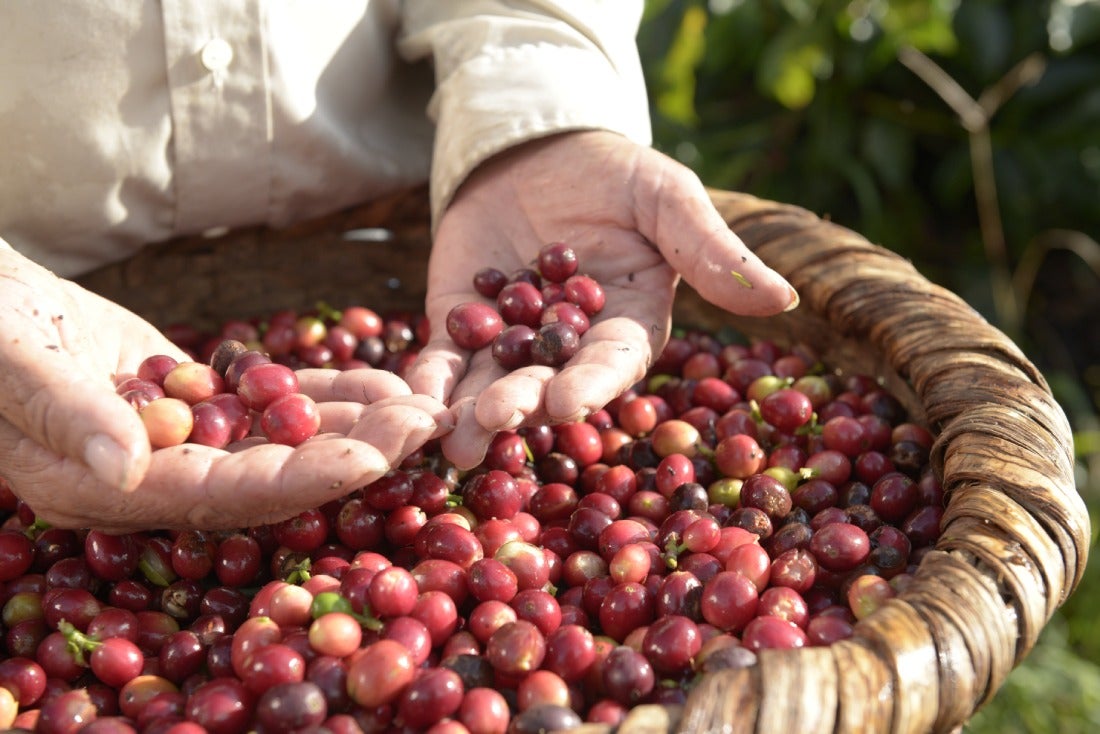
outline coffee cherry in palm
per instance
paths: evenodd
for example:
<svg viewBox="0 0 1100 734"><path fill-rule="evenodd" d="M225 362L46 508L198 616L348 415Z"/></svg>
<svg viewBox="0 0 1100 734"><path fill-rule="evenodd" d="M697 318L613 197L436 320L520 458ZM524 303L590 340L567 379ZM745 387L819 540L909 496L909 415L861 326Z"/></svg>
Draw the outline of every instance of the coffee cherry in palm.
<svg viewBox="0 0 1100 734"><path fill-rule="evenodd" d="M474 351L490 345L495 337L503 330L504 326L500 313L487 304L476 302L464 302L451 309L446 318L446 328L453 341L462 348Z"/></svg>
<svg viewBox="0 0 1100 734"><path fill-rule="evenodd" d="M260 425L264 434L271 442L295 447L315 435L320 427L320 415L316 403L306 395L299 393L289 393L271 402L264 410L260 419Z"/></svg>

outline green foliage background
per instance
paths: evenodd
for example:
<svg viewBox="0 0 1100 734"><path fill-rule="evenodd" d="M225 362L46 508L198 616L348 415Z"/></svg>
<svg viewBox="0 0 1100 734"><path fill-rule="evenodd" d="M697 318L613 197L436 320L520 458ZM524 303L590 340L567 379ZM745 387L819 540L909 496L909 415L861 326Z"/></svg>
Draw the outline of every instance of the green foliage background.
<svg viewBox="0 0 1100 734"><path fill-rule="evenodd" d="M909 258L930 279L955 291L1015 340L1046 375L1073 424L1079 463L1078 487L1100 525L1100 265L1100 0L649 0L639 39L651 95L656 146L693 168L707 184L801 205ZM1037 647L965 729L968 734L1100 732L1100 637L1093 622L1100 600L1100 573L1093 561L1080 588L1049 624Z"/></svg>

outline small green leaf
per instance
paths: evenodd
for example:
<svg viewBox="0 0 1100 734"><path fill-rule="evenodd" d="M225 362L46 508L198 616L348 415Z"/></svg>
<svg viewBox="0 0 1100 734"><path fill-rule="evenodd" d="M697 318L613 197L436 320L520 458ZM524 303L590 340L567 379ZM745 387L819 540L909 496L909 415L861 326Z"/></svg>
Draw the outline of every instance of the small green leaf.
<svg viewBox="0 0 1100 734"><path fill-rule="evenodd" d="M751 289L754 287L751 281L738 271L731 271L732 276L744 287Z"/></svg>

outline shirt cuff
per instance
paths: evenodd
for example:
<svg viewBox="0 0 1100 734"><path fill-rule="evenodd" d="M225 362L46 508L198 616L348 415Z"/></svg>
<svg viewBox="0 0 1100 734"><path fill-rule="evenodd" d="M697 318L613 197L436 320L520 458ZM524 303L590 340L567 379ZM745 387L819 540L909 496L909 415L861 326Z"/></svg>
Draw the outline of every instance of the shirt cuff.
<svg viewBox="0 0 1100 734"><path fill-rule="evenodd" d="M520 46L489 49L461 65L439 86L429 111L438 122L432 165L431 186L433 223L446 208L461 183L478 165L499 152L537 138L564 131L600 128L619 133L641 144L650 145L651 132L645 91L640 79L625 79L597 52L545 43L533 43Z"/></svg>
<svg viewBox="0 0 1100 734"><path fill-rule="evenodd" d="M619 133L644 146L652 142L647 94L635 38L642 15L641 0L542 0L528 4L495 1L440 3L409 2L404 6L403 31L398 47L408 60L432 59L437 86L427 110L436 125L431 176L432 220L435 225L465 178L482 163L500 152L532 140L565 131L599 129Z"/></svg>

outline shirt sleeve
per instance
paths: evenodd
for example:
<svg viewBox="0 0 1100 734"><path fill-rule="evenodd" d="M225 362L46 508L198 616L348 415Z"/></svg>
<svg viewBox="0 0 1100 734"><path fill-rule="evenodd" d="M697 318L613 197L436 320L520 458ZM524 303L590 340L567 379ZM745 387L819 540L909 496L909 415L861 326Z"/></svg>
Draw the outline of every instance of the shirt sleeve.
<svg viewBox="0 0 1100 734"><path fill-rule="evenodd" d="M604 129L617 132L641 144L650 145L651 133L646 91L635 39L644 6L642 0L532 0L525 2L486 0L409 0L402 4L402 28L397 48L408 61L432 60L437 84L427 112L437 125L430 182L433 222L437 221L463 180L483 161L510 147L540 137L569 130Z"/></svg>

